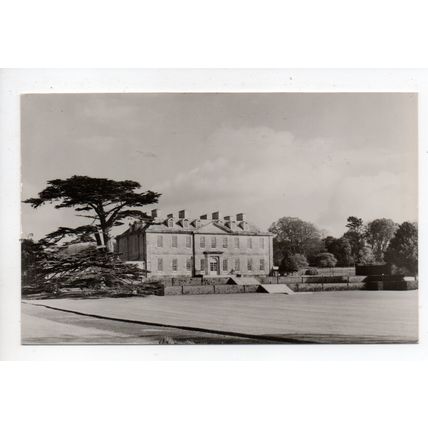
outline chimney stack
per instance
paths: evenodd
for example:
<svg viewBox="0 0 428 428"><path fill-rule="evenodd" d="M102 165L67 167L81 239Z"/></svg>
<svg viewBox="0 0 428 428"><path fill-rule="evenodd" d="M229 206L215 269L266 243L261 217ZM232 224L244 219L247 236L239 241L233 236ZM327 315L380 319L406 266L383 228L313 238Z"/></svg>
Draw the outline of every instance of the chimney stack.
<svg viewBox="0 0 428 428"><path fill-rule="evenodd" d="M236 220L239 221L246 221L246 215L244 213L240 213L236 215Z"/></svg>
<svg viewBox="0 0 428 428"><path fill-rule="evenodd" d="M188 210L182 209L184 210L180 210L178 214L179 219L184 219L188 218L187 211Z"/></svg>
<svg viewBox="0 0 428 428"><path fill-rule="evenodd" d="M200 216L200 219L204 219L204 220L208 219L208 215L206 214L204 214Z"/></svg>
<svg viewBox="0 0 428 428"><path fill-rule="evenodd" d="M172 213L168 213L170 214L167 214L167 218L174 218L174 215Z"/></svg>
<svg viewBox="0 0 428 428"><path fill-rule="evenodd" d="M231 216L225 216L224 219L226 221L230 221L231 220Z"/></svg>
<svg viewBox="0 0 428 428"><path fill-rule="evenodd" d="M160 218L161 216L161 210L159 209L152 209L151 212L151 217L154 218Z"/></svg>
<svg viewBox="0 0 428 428"><path fill-rule="evenodd" d="M212 220L220 220L220 212L218 211L214 212L212 214Z"/></svg>

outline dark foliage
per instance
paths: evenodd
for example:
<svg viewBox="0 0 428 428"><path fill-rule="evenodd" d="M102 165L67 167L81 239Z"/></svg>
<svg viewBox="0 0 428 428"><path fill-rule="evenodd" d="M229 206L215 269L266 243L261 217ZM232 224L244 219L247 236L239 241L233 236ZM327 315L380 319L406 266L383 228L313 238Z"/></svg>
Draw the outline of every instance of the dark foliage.
<svg viewBox="0 0 428 428"><path fill-rule="evenodd" d="M399 271L406 274L417 274L418 270L418 228L416 223L404 222L398 228L394 236L391 240L385 254L385 261L394 265L397 269Z"/></svg>
<svg viewBox="0 0 428 428"><path fill-rule="evenodd" d="M294 217L284 217L281 218L270 226L269 231L275 235L273 240L274 262L278 264L289 254L301 254L308 257L319 252L323 246L321 239L321 235L319 231L313 224Z"/></svg>
<svg viewBox="0 0 428 428"><path fill-rule="evenodd" d="M348 230L348 231L355 232L359 234L363 234L364 232L364 224L362 219L354 216L351 216L347 218L347 222L346 226Z"/></svg>
<svg viewBox="0 0 428 428"><path fill-rule="evenodd" d="M279 266L279 272L280 274L296 272L297 271L308 266L308 263L305 256L301 254L295 254L287 253L281 262Z"/></svg>
<svg viewBox="0 0 428 428"><path fill-rule="evenodd" d="M315 256L311 259L311 263L318 267L332 267L336 266L337 262L337 260L334 255L328 252L323 252L325 253L320 253Z"/></svg>
<svg viewBox="0 0 428 428"><path fill-rule="evenodd" d="M357 262L359 265L371 265L376 263L376 260L372 250L371 247L367 246L363 246L359 251L358 253Z"/></svg>
<svg viewBox="0 0 428 428"><path fill-rule="evenodd" d="M393 220L384 218L379 218L381 219L376 219L368 223L366 233L366 238L367 242L371 247L373 251L374 256L377 263L382 263L384 260L384 254L388 246L390 241L393 237L397 228L397 226Z"/></svg>
<svg viewBox="0 0 428 428"><path fill-rule="evenodd" d="M23 267L23 277L28 278L26 285L43 289L49 292L55 292L63 288L74 288L72 287L95 289L115 289L132 288L140 282L144 272L135 265L122 262L117 255L91 245L77 252L70 254L65 251L67 247L58 247L54 245L44 245L39 243L31 245L26 242L25 247L31 247L35 249L31 257L25 256L28 261Z"/></svg>
<svg viewBox="0 0 428 428"><path fill-rule="evenodd" d="M45 246L41 243L37 243L30 239L21 239L21 270L22 286L30 286L35 285L40 275L40 265L46 259Z"/></svg>
<svg viewBox="0 0 428 428"><path fill-rule="evenodd" d="M364 224L362 219L354 216L347 217L347 222L346 226L348 230L345 233L342 238L345 238L349 243L351 247L351 256L354 263L360 263L360 254L361 250L365 247L365 229Z"/></svg>
<svg viewBox="0 0 428 428"><path fill-rule="evenodd" d="M91 220L91 224L74 229L63 227L52 233L48 237L56 242L66 235L78 235L82 240L89 239L94 230L100 230L105 243L110 240L110 228L123 224L123 219L132 218L140 220L149 220L150 218L147 214L133 208L152 204L157 202L160 194L152 191L136 192L141 186L137 182L128 180L118 181L102 178L94 178L86 176L72 176L71 178L50 180L47 187L39 193L37 198L32 198L22 201L36 208L47 203L54 203L55 208L73 208L77 211L83 213L78 215Z"/></svg>
<svg viewBox="0 0 428 428"><path fill-rule="evenodd" d="M346 267L354 265L354 259L352 256L352 247L348 239L344 237L337 239L333 237L329 236L324 239L324 244L327 251L328 252L333 254L337 260L337 266Z"/></svg>
<svg viewBox="0 0 428 428"><path fill-rule="evenodd" d="M294 272L298 272L299 268L298 264L295 258L291 254L287 254L282 260L279 266L279 273L282 274L286 274Z"/></svg>

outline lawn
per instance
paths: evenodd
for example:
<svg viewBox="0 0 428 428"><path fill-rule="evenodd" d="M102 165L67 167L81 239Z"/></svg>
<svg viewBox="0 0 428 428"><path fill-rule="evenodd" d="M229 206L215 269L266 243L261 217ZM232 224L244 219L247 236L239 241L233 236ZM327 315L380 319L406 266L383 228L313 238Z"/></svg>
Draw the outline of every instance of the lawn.
<svg viewBox="0 0 428 428"><path fill-rule="evenodd" d="M105 321L102 343L109 343L108 330L114 331L118 323L127 321L134 325L149 325L168 328L183 328L189 331L193 329L196 336L206 334L234 335L251 339L257 338L259 342L281 342L294 341L324 343L415 343L418 337L418 307L417 290L413 291L344 291L309 293L297 293L293 295L248 294L169 296L154 296L129 298L75 299L58 299L27 301L27 304L47 306L56 309L75 312L80 316L98 316ZM23 338L37 335L30 323L23 326ZM127 343L132 342L132 335L125 332ZM110 343L121 343L120 337L115 337ZM85 332L80 330L76 337L85 336ZM135 343L146 343L135 336ZM70 333L74 329L71 324Z"/></svg>

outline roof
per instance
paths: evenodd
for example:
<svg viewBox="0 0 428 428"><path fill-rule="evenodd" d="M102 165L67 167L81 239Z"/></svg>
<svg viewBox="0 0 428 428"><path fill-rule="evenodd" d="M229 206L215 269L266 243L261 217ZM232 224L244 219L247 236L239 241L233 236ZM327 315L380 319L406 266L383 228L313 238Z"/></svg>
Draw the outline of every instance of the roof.
<svg viewBox="0 0 428 428"><path fill-rule="evenodd" d="M183 224L183 219L173 219L173 226L168 226L167 221L170 219L166 219L161 221L157 221L152 223L140 222L133 223L125 232L117 236L119 237L136 232L157 233L171 233L178 234L182 233L186 234L193 233L213 234L250 235L271 236L271 233L262 231L253 224L245 221L246 229L243 229L240 224L243 222L235 222L234 227L230 227L230 222L222 220L200 219L189 220L187 227Z"/></svg>

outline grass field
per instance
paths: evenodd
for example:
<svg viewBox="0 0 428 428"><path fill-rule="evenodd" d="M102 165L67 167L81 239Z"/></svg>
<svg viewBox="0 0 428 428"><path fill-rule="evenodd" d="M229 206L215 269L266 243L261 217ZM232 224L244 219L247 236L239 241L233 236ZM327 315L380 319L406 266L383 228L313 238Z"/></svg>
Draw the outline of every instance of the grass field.
<svg viewBox="0 0 428 428"><path fill-rule="evenodd" d="M289 342L324 343L416 343L418 338L418 310L417 291L334 291L336 292L298 293L291 295L250 294L176 296L112 299L63 299L23 301L22 343L158 343L166 337L177 343L285 343Z"/></svg>

